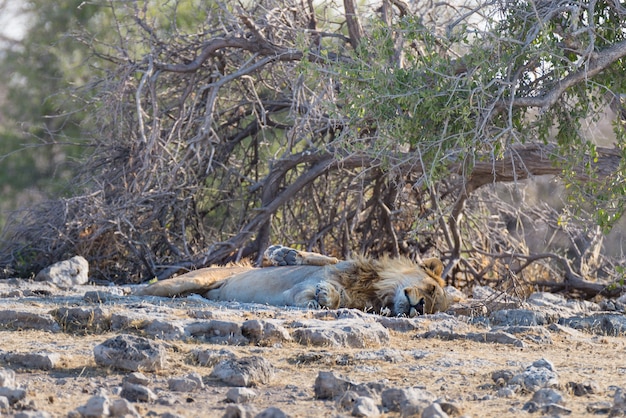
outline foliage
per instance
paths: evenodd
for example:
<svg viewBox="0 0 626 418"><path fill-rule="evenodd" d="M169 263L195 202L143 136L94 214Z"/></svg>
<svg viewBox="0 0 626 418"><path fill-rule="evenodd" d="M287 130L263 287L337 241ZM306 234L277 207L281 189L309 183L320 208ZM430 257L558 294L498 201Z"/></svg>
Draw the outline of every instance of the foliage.
<svg viewBox="0 0 626 418"><path fill-rule="evenodd" d="M96 68L88 66L86 62L92 52L72 35L80 30L90 29L96 37L104 29L101 8L78 0L65 0L50 2L39 0L29 0L19 3L4 3L3 7L18 15L27 16L24 39L13 39L4 46L0 63L0 84L4 86L1 112L3 119L0 134L0 163L4 168L0 172L0 183L4 198L0 208L3 212L16 209L15 205L33 203L67 193L67 183L76 173L75 159L80 158L87 153L86 142L83 137L90 127L91 95L85 87L92 77L98 77ZM0 228L4 223L4 212L0 216Z"/></svg>
<svg viewBox="0 0 626 418"><path fill-rule="evenodd" d="M521 272L530 263L547 258L560 264L566 280L579 284L583 261L572 268L568 256L533 257L522 240L510 240L492 217L519 219L523 216L514 206L499 205L492 182L517 182L543 173L565 178L569 195L583 211L596 206L595 218L608 229L623 211L624 159L588 140L580 129L582 119L595 116L622 91L625 42L619 23L624 16L618 3L533 3L524 1L500 3L408 6L401 2L382 2L382 8L362 11L360 20L336 13L343 8L332 0L321 3L267 0L239 4L182 0L174 2L114 2L91 9L72 38L80 41L90 67L89 81L74 73L72 96L91 106L65 114L78 117L81 136L88 132L90 152L76 196L25 211L5 232L4 262L7 269L25 271L78 252L88 257L101 277L121 281L166 277L183 269L259 256L271 241L346 257L356 253L406 255L418 259L426 252L444 258L450 278L465 274L481 280L489 275L480 268L487 259L492 272ZM585 261L595 239L579 231L568 235L589 244L577 247L576 259ZM65 208L42 226L40 216L60 207ZM552 214L538 217L564 230ZM57 63L58 79L67 81L63 66ZM623 135L617 135L618 149L623 150ZM497 252L511 252L506 261Z"/></svg>

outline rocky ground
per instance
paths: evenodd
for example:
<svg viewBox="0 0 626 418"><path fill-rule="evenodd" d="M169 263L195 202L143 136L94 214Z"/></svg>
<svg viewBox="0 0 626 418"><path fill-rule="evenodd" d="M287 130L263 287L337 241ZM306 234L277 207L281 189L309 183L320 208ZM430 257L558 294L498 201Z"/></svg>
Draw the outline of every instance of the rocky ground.
<svg viewBox="0 0 626 418"><path fill-rule="evenodd" d="M451 312L415 318L390 318L350 310L328 311L303 310L234 303L215 303L196 296L177 299L131 296L132 287L102 287L75 284L67 291L52 283L12 279L0 282L0 415L20 417L104 417L108 416L221 417L423 416L428 417L543 416L626 415L626 365L624 361L626 322L623 304L618 301L598 304L569 301L557 295L539 293L522 302L509 298L496 298L488 289L476 288L475 298L488 301L487 307L467 303Z"/></svg>

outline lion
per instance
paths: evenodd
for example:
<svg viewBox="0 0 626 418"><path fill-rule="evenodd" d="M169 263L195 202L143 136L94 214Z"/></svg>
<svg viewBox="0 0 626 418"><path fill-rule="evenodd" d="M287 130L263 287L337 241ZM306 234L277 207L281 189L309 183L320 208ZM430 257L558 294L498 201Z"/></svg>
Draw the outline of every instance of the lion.
<svg viewBox="0 0 626 418"><path fill-rule="evenodd" d="M139 289L136 294L169 297L193 293L201 294L208 299L219 301L234 301L265 304L276 306L293 306L305 308L326 309L351 308L387 315L413 317L447 310L453 301L444 289L445 283L441 276L443 265L439 259L432 258L419 265L404 257L394 258L386 257L376 260L363 257L343 261L320 254L301 251L288 247L278 245L269 247L264 254L263 267L254 267L248 264L204 268L190 272L174 278L158 282Z"/></svg>

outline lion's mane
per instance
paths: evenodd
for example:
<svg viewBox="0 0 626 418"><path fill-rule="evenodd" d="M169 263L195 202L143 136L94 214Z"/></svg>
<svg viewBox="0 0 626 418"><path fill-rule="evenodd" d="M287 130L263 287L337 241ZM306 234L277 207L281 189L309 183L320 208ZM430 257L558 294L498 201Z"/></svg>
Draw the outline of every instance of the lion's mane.
<svg viewBox="0 0 626 418"><path fill-rule="evenodd" d="M343 304L345 307L371 310L375 312L383 312L388 310L396 314L398 304L405 301L404 290L408 288L419 288L419 294L425 298L426 312L431 313L447 310L450 304L443 288L446 284L432 269L420 267L406 257L393 258L385 256L376 260L363 257L358 257L350 261L347 268L337 268L330 270L327 278L330 282L338 284L345 292Z"/></svg>

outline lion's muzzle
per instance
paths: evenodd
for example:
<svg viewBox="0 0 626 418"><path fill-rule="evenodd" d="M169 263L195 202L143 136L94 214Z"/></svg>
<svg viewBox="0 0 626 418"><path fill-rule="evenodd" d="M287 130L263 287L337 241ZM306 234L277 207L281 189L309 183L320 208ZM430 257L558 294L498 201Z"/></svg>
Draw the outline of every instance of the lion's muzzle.
<svg viewBox="0 0 626 418"><path fill-rule="evenodd" d="M408 312L408 316L412 318L419 315L424 315L425 300L422 296L416 304L411 299L409 290L405 288L405 295L407 299L409 307Z"/></svg>

